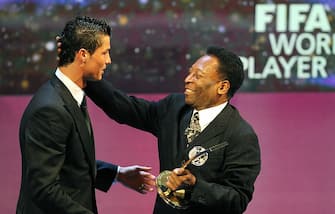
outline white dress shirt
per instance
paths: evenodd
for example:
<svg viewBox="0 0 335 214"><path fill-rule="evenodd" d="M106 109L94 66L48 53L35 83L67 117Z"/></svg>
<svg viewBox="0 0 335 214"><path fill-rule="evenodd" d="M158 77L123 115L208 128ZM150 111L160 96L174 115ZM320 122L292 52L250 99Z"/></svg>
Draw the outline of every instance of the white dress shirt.
<svg viewBox="0 0 335 214"><path fill-rule="evenodd" d="M193 114L196 112L199 112L199 122L201 129L202 132L214 119L225 107L228 103L229 102L226 102L217 106L212 107L198 111L194 109Z"/></svg>
<svg viewBox="0 0 335 214"><path fill-rule="evenodd" d="M59 68L58 67L55 73L55 74L66 87L70 92L73 97L77 102L79 108L83 100L85 94L83 90L69 78L64 74L61 72Z"/></svg>

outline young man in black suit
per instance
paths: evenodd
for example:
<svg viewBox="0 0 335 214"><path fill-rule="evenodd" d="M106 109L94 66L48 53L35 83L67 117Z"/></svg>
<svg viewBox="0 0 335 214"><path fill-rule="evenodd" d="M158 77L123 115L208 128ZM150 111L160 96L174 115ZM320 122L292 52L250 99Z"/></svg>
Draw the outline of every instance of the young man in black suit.
<svg viewBox="0 0 335 214"><path fill-rule="evenodd" d="M158 138L160 170L172 170L167 179L166 185L172 192L181 189L185 190L183 199L187 209L178 209L168 205L158 196L156 200L154 213L161 214L173 214L182 213L201 214L205 213L218 214L240 214L244 212L252 198L254 190L254 183L260 171L260 151L257 136L253 129L240 115L238 111L229 101L242 84L244 77L242 62L237 55L220 47L210 47L204 56L200 57L191 67L185 81L185 89L184 94L172 94L157 102L153 102L127 95L116 89L105 80L89 83L85 90L95 103L104 110L109 117L117 121L151 133ZM210 152L206 152L198 158L194 159L185 169L180 167L181 163L191 158L196 154L219 145L223 145L220 149ZM198 124L189 127L192 115L197 115ZM191 141L190 129L197 133L196 137Z"/></svg>
<svg viewBox="0 0 335 214"><path fill-rule="evenodd" d="M121 167L108 163L95 160L94 138L89 118L85 109L81 110L81 106L85 103L85 94L83 90L88 80L101 80L105 67L112 61L109 54L110 48L110 27L103 21L87 17L77 17L67 23L61 35L62 49L59 55L59 65L53 77L37 91L24 112L20 126L20 144L22 159L22 176L20 193L16 213L21 214L97 214L95 188L105 191L109 189L113 182L117 180L125 185L142 193L152 190L154 183L154 176L149 172L151 168L139 166Z"/></svg>

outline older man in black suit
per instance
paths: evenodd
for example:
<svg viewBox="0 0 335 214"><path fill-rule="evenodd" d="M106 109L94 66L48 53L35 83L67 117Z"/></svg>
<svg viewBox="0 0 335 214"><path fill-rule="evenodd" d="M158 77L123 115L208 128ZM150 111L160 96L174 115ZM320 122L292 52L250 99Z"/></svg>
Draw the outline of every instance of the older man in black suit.
<svg viewBox="0 0 335 214"><path fill-rule="evenodd" d="M20 127L20 143L22 158L22 177L21 188L16 213L21 214L97 214L95 187L106 192L116 179L129 187L143 193L151 191L154 184L154 176L149 173L150 168L139 166L121 167L104 162L95 160L94 140L91 125L85 107L85 95L83 89L87 80L100 80L106 67L111 61L109 53L110 49L110 27L103 21L87 17L78 17L67 23L60 38L63 45L59 57L59 66L51 80L42 86L34 96L25 110Z"/></svg>
<svg viewBox="0 0 335 214"><path fill-rule="evenodd" d="M152 102L126 95L113 87L110 83L104 80L90 83L85 90L95 103L99 106L112 118L118 121L151 133L157 137L158 142L160 165L161 171L166 170L172 171L167 180L166 187L173 192L181 189L185 191L183 201L188 206L183 209L166 205L161 198L157 197L154 213L161 214L171 214L182 213L201 214L205 213L216 214L239 214L244 212L252 198L254 187L254 183L260 171L260 151L257 136L253 129L240 115L238 111L229 101L242 84L244 77L242 62L236 54L219 47L209 47L205 55L199 58L191 67L185 81L185 89L184 94L172 94L157 102ZM219 145L221 149L210 152L206 152L198 158L194 159L186 168L180 167L182 162L191 158L196 154Z"/></svg>

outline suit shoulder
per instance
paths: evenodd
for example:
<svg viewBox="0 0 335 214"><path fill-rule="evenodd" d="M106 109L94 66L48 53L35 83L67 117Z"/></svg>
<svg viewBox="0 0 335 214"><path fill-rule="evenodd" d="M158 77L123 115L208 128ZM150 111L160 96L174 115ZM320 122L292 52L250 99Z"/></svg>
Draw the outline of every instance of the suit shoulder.
<svg viewBox="0 0 335 214"><path fill-rule="evenodd" d="M255 133L255 132L251 124L241 115L239 111L235 106L231 105L227 106L230 108L231 108L232 114L232 120L235 121L236 125L235 129L238 130L245 132L250 132Z"/></svg>
<svg viewBox="0 0 335 214"><path fill-rule="evenodd" d="M164 100L169 103L173 105L185 105L185 96L182 94L173 93L173 94L168 95Z"/></svg>
<svg viewBox="0 0 335 214"><path fill-rule="evenodd" d="M165 108L170 111L177 111L177 110L182 108L186 105L185 103L185 99L183 94L170 94L164 98L163 99L159 101L158 105L162 108Z"/></svg>
<svg viewBox="0 0 335 214"><path fill-rule="evenodd" d="M32 99L32 101L35 100L39 101L42 104L48 105L49 104L62 103L62 99L59 93L50 83L50 81L48 81L40 87L36 93L34 95Z"/></svg>
<svg viewBox="0 0 335 214"><path fill-rule="evenodd" d="M61 109L59 110L63 109L58 107L63 106L63 101L60 95L50 83L49 81L48 81L40 87L36 93L33 96L28 104L26 108L26 112L28 112L32 113L38 111L42 109Z"/></svg>

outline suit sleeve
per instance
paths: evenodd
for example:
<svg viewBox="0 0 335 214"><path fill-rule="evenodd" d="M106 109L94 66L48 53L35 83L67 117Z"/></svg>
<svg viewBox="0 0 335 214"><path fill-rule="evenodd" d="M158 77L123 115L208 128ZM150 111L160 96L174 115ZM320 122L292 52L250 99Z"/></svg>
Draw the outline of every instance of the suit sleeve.
<svg viewBox="0 0 335 214"><path fill-rule="evenodd" d="M116 176L118 172L118 166L113 164L98 160L96 161L97 169L97 173L96 177L95 188L105 192L107 192L113 183L116 179Z"/></svg>
<svg viewBox="0 0 335 214"><path fill-rule="evenodd" d="M156 136L157 135L159 124L158 126L159 121L156 120L157 116L157 103L148 101L140 98L137 98L133 96L129 96L122 92L114 88L114 86L109 82L105 80L99 81L88 81L85 90L86 93L94 103L100 107L110 118L122 124L126 124L138 129L149 132Z"/></svg>
<svg viewBox="0 0 335 214"><path fill-rule="evenodd" d="M216 180L209 182L202 179L198 179L191 193L191 202L196 206L215 208L224 212L222 213L238 214L243 213L251 199L254 189L254 183L260 171L260 152L258 144L258 140L256 134L251 130L248 134L243 131L239 134L235 134L229 141L229 146L226 147L224 161ZM235 133L240 133L237 129Z"/></svg>
<svg viewBox="0 0 335 214"><path fill-rule="evenodd" d="M75 201L64 191L59 182L59 173L65 160L67 133L69 133L69 128L72 127L69 120L70 117L60 110L54 107L45 107L37 110L27 123L24 131L25 143L25 161L27 165L27 175L29 183L29 187L33 197L33 201L46 213L80 214L93 214L92 212Z"/></svg>

